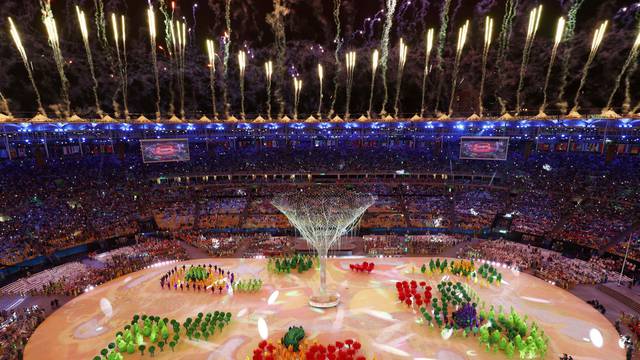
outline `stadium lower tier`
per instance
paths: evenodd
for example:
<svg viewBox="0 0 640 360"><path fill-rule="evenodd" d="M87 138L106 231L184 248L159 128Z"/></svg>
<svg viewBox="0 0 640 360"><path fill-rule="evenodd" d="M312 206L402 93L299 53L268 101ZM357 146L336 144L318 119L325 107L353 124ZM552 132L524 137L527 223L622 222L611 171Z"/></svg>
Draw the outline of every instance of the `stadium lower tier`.
<svg viewBox="0 0 640 360"><path fill-rule="evenodd" d="M45 320L34 333L25 349L25 360L50 358L52 354L61 359L99 359L101 351L110 353L133 342L131 354L124 351L123 359L155 358L162 359L243 359L260 358L283 339L286 345L300 340L299 328L288 332L289 327L300 326L304 329L304 340L299 344L301 352L313 351L313 344L338 344L353 349L352 339L358 343L357 354L370 359L506 359L510 346L518 358L518 341L527 352L537 336L539 343L546 343L544 352L538 346L537 358L556 359L565 352L577 359L624 359L624 351L618 344L619 336L611 323L595 309L568 292L527 274L494 263L499 281L486 281L494 268L476 263L474 275L460 276L454 271L434 269L431 258L335 258L328 261L327 283L341 295L341 303L333 309L318 309L308 306L308 298L317 289L320 276L316 266L285 270L283 263L259 259L202 259L187 262L160 264L113 280L72 300ZM479 313L469 328L459 324L465 311L457 311L460 296L475 303ZM197 282L200 290L177 286L187 279L202 276L195 265L204 265L204 280ZM449 317L455 319L454 330L447 330L446 314L443 327L436 318L446 312L445 298L449 303ZM139 341L128 339L133 322L138 327ZM228 288L222 285L231 272L235 286ZM361 268L362 261L373 262L375 266ZM423 296L408 296L417 288ZM526 327L518 330L514 323L524 323ZM168 326L158 326L164 317ZM513 325L518 336L508 332ZM481 331L466 331L477 326ZM439 299L434 307L431 297ZM138 344L146 345L141 352ZM492 329L487 337L486 328Z"/></svg>

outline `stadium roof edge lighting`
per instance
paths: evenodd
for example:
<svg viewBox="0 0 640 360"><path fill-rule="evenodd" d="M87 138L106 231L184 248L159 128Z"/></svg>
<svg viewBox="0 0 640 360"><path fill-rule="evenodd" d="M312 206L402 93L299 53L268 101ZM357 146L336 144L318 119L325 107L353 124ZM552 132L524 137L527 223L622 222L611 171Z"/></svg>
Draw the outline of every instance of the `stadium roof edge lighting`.
<svg viewBox="0 0 640 360"><path fill-rule="evenodd" d="M375 130L388 129L431 129L442 128L463 131L475 129L480 130L498 130L504 128L518 129L533 128L608 128L640 129L640 119L621 118L617 119L588 119L560 119L501 121L488 120L472 121L460 120L456 121L444 120L409 121L393 122L386 121L361 123L353 122L332 123L328 122L309 123L295 122L280 123L276 122L253 123L248 121L231 123L153 123L145 124L124 122L120 123L65 123L61 122L41 123L34 123L22 121L0 123L0 131L6 133L25 131L55 132L112 130L131 131L140 129L144 130L167 131L196 131L201 129L250 131L264 129L270 130L285 129L371 129Z"/></svg>
<svg viewBox="0 0 640 360"><path fill-rule="evenodd" d="M418 117L406 118L401 117L369 118L364 122L357 119L337 121L329 119L317 119L316 124L335 123L350 123L355 124L363 122L370 123L422 123L426 122L443 123L460 123L465 124L482 122L499 123L529 122L582 121L589 123L593 121L609 121L634 122L640 120L640 113L632 116L608 117L601 114L585 115L578 118L566 115L547 116L543 117L535 116L520 116L505 120L497 117L480 117L471 119L463 116L447 118ZM64 121L60 118L36 118L14 116L2 118L0 125L20 123L45 124L54 123L63 125L70 124L111 124L116 123L139 124L184 124L188 125L195 124L234 124L303 123L303 120L293 120L286 117L280 120L276 119L266 120L260 116L253 118L249 117L245 120L240 120L233 118L226 120L210 120L206 117L181 119L177 118L141 121L142 116L136 119L114 119L110 118L106 121L99 118L90 118L84 119L77 117L68 118Z"/></svg>

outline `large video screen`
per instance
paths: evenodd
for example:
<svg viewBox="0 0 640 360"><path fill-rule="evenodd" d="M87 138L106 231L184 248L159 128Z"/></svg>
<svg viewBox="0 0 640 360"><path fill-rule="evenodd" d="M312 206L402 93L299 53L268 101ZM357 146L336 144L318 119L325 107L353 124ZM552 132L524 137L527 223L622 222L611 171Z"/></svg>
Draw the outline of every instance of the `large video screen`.
<svg viewBox="0 0 640 360"><path fill-rule="evenodd" d="M460 144L460 159L483 160L506 160L508 152L509 138L507 137L461 137Z"/></svg>
<svg viewBox="0 0 640 360"><path fill-rule="evenodd" d="M179 161L189 161L190 159L188 139L152 139L146 140L140 140L143 163L178 162Z"/></svg>

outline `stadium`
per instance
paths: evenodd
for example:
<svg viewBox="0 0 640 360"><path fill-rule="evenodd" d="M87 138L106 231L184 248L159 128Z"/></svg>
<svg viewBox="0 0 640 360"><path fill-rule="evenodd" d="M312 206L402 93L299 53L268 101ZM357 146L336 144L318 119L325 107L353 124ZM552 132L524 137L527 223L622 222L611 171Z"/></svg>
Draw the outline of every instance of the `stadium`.
<svg viewBox="0 0 640 360"><path fill-rule="evenodd" d="M437 0L272 0L151 0L145 3L116 0L1 1L0 6L0 345L0 359L310 359L637 359L640 334L640 88L640 3L614 0Z"/></svg>

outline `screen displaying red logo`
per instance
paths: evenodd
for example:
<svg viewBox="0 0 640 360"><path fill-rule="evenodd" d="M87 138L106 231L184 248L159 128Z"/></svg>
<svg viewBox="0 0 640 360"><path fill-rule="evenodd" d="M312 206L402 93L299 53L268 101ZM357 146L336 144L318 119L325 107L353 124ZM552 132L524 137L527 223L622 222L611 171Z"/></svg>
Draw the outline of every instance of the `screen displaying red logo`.
<svg viewBox="0 0 640 360"><path fill-rule="evenodd" d="M495 143L485 142L477 142L469 144L469 149L474 152L477 153L487 153L494 152L496 149Z"/></svg>
<svg viewBox="0 0 640 360"><path fill-rule="evenodd" d="M169 162L174 161L189 161L189 145L187 139L152 139L146 140L140 140L143 160L146 163Z"/></svg>
<svg viewBox="0 0 640 360"><path fill-rule="evenodd" d="M508 145L509 137L461 137L460 144L460 159L481 160L506 160L508 151Z"/></svg>
<svg viewBox="0 0 640 360"><path fill-rule="evenodd" d="M153 150L153 153L158 156L169 156L174 155L177 151L176 144L157 144Z"/></svg>

